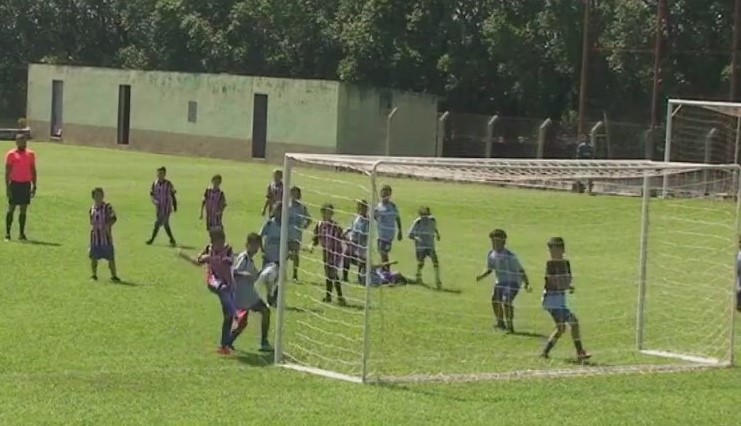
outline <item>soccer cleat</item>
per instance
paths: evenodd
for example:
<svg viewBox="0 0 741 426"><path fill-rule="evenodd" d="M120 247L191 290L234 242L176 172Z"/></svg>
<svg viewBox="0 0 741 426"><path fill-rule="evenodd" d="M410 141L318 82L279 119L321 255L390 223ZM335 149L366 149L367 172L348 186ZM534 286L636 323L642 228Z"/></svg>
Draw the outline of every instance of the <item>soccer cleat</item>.
<svg viewBox="0 0 741 426"><path fill-rule="evenodd" d="M176 241L173 238L169 243L171 247L176 247L177 245Z"/></svg>
<svg viewBox="0 0 741 426"><path fill-rule="evenodd" d="M591 358L592 355L589 353L585 351L583 351L577 354L577 359L580 361L585 361Z"/></svg>
<svg viewBox="0 0 741 426"><path fill-rule="evenodd" d="M331 303L332 301L332 297L329 295L327 295L321 300L325 303Z"/></svg>
<svg viewBox="0 0 741 426"><path fill-rule="evenodd" d="M272 346L269 344L270 343L266 341L261 343L260 348L259 348L261 352L272 352L273 350Z"/></svg>
<svg viewBox="0 0 741 426"><path fill-rule="evenodd" d="M155 240L149 239L151 240L148 240L144 243L147 245L152 245L154 241Z"/></svg>
<svg viewBox="0 0 741 426"><path fill-rule="evenodd" d="M506 328L506 334L515 334L515 331L513 326L510 326Z"/></svg>
<svg viewBox="0 0 741 426"><path fill-rule="evenodd" d="M500 330L502 331L507 330L507 328L504 323L505 322L496 322L494 326L494 327L496 330Z"/></svg>
<svg viewBox="0 0 741 426"><path fill-rule="evenodd" d="M25 234L20 234L19 237L19 241L28 241L28 240Z"/></svg>
<svg viewBox="0 0 741 426"><path fill-rule="evenodd" d="M232 345L231 344L226 347L231 351L234 352L236 351L236 348Z"/></svg>
<svg viewBox="0 0 741 426"><path fill-rule="evenodd" d="M441 290L443 286L441 281L437 281L436 284L437 290Z"/></svg>
<svg viewBox="0 0 741 426"><path fill-rule="evenodd" d="M121 279L120 278L116 276L113 276L110 278L111 282L117 283L121 283Z"/></svg>
<svg viewBox="0 0 741 426"><path fill-rule="evenodd" d="M546 359L550 359L550 357L549 353L545 352L542 352L540 355L541 358Z"/></svg>
<svg viewBox="0 0 741 426"><path fill-rule="evenodd" d="M98 281L98 279L97 275L93 275L89 278L93 281Z"/></svg>
<svg viewBox="0 0 741 426"><path fill-rule="evenodd" d="M342 297L338 297L338 304L341 306L347 306L347 302L345 298L341 296Z"/></svg>
<svg viewBox="0 0 741 426"><path fill-rule="evenodd" d="M222 346L224 347L220 347L217 349L217 353L221 355L231 355L231 349L227 346Z"/></svg>
<svg viewBox="0 0 741 426"><path fill-rule="evenodd" d="M11 241L11 238L10 234L6 234L5 237L4 241L7 242Z"/></svg>

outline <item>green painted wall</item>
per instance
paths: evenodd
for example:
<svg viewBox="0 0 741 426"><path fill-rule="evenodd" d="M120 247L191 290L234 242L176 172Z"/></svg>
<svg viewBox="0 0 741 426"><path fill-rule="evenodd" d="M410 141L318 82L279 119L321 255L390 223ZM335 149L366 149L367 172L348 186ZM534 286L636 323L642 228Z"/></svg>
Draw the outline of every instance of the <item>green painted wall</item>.
<svg viewBox="0 0 741 426"><path fill-rule="evenodd" d="M63 123L115 128L117 124L118 86L125 83L131 86L131 129L239 139L251 139L253 93L268 94L268 140L281 143L332 148L336 146L337 99L339 87L337 82L278 79L242 76L133 71L95 68L31 65L29 72L28 119L39 121L49 121L51 113L51 94L52 80L64 80ZM188 101L197 101L197 123L187 122Z"/></svg>
<svg viewBox="0 0 741 426"><path fill-rule="evenodd" d="M393 119L391 134L391 156L436 156L438 111L437 110L437 97L422 94L405 92L393 92L393 105L399 108Z"/></svg>
<svg viewBox="0 0 741 426"><path fill-rule="evenodd" d="M338 151L343 154L360 155L385 155L385 117L388 112L381 103L378 90L343 84L340 88L338 100Z"/></svg>

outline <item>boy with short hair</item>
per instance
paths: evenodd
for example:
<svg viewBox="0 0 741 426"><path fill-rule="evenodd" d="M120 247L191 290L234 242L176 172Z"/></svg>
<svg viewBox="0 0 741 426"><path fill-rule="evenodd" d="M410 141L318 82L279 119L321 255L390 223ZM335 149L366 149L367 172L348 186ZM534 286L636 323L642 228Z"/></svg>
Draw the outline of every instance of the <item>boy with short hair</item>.
<svg viewBox="0 0 741 426"><path fill-rule="evenodd" d="M384 264L389 262L389 254L392 248L394 237L401 241L402 239L402 227L399 210L395 204L391 199L392 193L392 189L390 185L384 185L380 191L380 201L374 210L374 218L378 226L378 249L381 259Z"/></svg>
<svg viewBox="0 0 741 426"><path fill-rule="evenodd" d="M333 205L328 203L323 205L321 209L322 220L318 222L315 227L311 251L318 245L321 245L322 249L325 277L326 291L323 301L329 304L332 300L332 288L337 294L339 305L346 305L346 301L342 293L342 289L338 271L342 267L343 249L342 242L343 234L343 230L333 219L334 209Z"/></svg>
<svg viewBox="0 0 741 426"><path fill-rule="evenodd" d="M415 244L415 253L418 264L417 265L416 279L417 283L422 283L422 270L427 256L431 259L435 273L436 285L439 290L442 286L440 275L438 257L436 251L435 242L440 240L440 235L437 226L436 219L432 216L429 207L423 205L419 210L419 216L413 223L409 232L409 238L413 240Z"/></svg>
<svg viewBox="0 0 741 426"><path fill-rule="evenodd" d="M291 199L288 211L289 217L288 222L289 226L288 233L288 246L289 256L292 262L292 277L294 281L298 281L298 271L300 264L300 255L302 244L303 231L311 224L311 217L307 208L301 200L302 196L301 189L297 186L293 186L290 191Z"/></svg>
<svg viewBox="0 0 741 426"><path fill-rule="evenodd" d="M155 207L156 212L156 216L152 233L150 238L145 244L152 245L157 236L160 227L164 227L166 233L169 239L170 245L174 247L176 243L169 224L169 218L172 212L177 212L177 201L175 188L171 181L166 178L166 169L164 166L157 169L157 178L152 184L150 190L150 198Z"/></svg>
<svg viewBox="0 0 741 426"><path fill-rule="evenodd" d="M89 211L89 218L91 227L90 238L89 256L91 260L92 280L98 281L97 269L99 260L103 259L107 260L111 276L111 281L116 282L121 282L117 275L112 234L112 227L117 221L117 217L115 211L111 205L105 201L104 189L97 187L92 190L91 195L94 201L93 205Z"/></svg>
<svg viewBox="0 0 741 426"><path fill-rule="evenodd" d="M517 256L512 252L505 248L507 235L503 229L496 229L489 234L492 249L487 256L487 268L485 272L479 275L476 279L480 281L487 277L494 271L496 277L491 302L496 321L495 328L507 331L509 335L514 333L514 311L513 302L523 284L526 291L530 291L529 280Z"/></svg>
<svg viewBox="0 0 741 426"><path fill-rule="evenodd" d="M547 244L551 258L546 263L545 283L542 301L542 306L551 316L556 324L556 328L550 336L541 356L549 359L550 352L556 344L558 340L565 331L567 323L570 328L578 360L588 360L591 356L582 346L578 319L569 309L566 302L566 292L573 293L574 289L572 283L573 279L571 269L570 262L564 258L565 248L565 243L562 237L552 237Z"/></svg>
<svg viewBox="0 0 741 426"><path fill-rule="evenodd" d="M249 312L259 312L261 316L261 330L260 351L272 351L268 338L270 323L270 308L260 296L256 286L260 273L256 266L255 256L260 250L262 243L262 238L257 233L250 233L247 238L245 251L238 255L233 269L235 284L235 306L237 310L237 326L232 331L229 346L234 351L233 343L247 326Z"/></svg>
<svg viewBox="0 0 741 426"><path fill-rule="evenodd" d="M210 230L213 228L223 228L223 213L227 205L225 193L221 190L220 186L222 182L222 176L217 174L212 177L210 186L205 190L200 212L200 219L203 220L204 216L204 209L206 214L206 229Z"/></svg>
<svg viewBox="0 0 741 426"><path fill-rule="evenodd" d="M348 282L349 270L351 265L358 265L358 282L365 285L366 263L366 259L369 229L368 210L368 204L366 200L358 200L356 206L357 213L352 222L350 227L346 232L344 237L347 241L343 258L343 281Z"/></svg>
<svg viewBox="0 0 741 426"><path fill-rule="evenodd" d="M283 197L283 172L279 169L275 169L273 172L273 180L267 187L266 199L261 215L264 216L268 213L272 212L274 207L277 202L281 202Z"/></svg>
<svg viewBox="0 0 741 426"><path fill-rule="evenodd" d="M259 234L262 239L263 263L262 268L272 263L277 264L281 264L280 253L281 223L282 217L282 203L279 202L274 205L270 216L261 229ZM274 305L277 298L277 290L268 296L270 305Z"/></svg>

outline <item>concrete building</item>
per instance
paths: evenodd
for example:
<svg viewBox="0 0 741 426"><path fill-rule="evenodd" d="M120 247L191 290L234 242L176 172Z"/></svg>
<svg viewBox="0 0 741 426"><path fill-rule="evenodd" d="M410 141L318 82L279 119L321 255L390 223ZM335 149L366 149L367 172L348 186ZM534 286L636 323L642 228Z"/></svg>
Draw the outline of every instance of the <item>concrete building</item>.
<svg viewBox="0 0 741 426"><path fill-rule="evenodd" d="M298 152L382 155L386 153L386 117L392 108L398 108L391 127L390 155L436 156L437 100L435 96L354 86L332 81L282 79L246 76L177 73L171 72L123 70L34 64L29 67L27 118L36 138L45 140L45 134L68 143L111 148L125 148L153 152L245 160L254 159L280 160L285 152Z"/></svg>

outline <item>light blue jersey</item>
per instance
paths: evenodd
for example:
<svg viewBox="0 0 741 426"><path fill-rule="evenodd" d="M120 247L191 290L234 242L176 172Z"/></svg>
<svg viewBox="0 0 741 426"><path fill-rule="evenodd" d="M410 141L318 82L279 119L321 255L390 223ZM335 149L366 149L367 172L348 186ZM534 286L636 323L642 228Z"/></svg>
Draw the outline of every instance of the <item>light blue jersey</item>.
<svg viewBox="0 0 741 426"><path fill-rule="evenodd" d="M238 309L249 309L256 305L261 300L260 296L255 287L255 283L258 277L259 272L252 257L246 251L239 254L233 268L235 280L235 302Z"/></svg>
<svg viewBox="0 0 741 426"><path fill-rule="evenodd" d="M378 239L381 241L390 242L394 240L398 233L397 222L400 216L399 212L395 204L390 201L386 203L380 202L376 207L374 211L375 219L378 225Z"/></svg>
<svg viewBox="0 0 741 426"><path fill-rule="evenodd" d="M493 271L495 275L495 286L507 286L519 288L523 279L523 268L517 256L512 252L507 249L498 252L493 250L487 255L487 266L488 270Z"/></svg>
<svg viewBox="0 0 741 426"><path fill-rule="evenodd" d="M368 218L360 215L356 215L351 224L350 229L350 241L358 246L362 247L366 247L368 242L369 222Z"/></svg>
<svg viewBox="0 0 741 426"><path fill-rule="evenodd" d="M260 236L263 237L263 256L266 263L274 262L279 263L280 243L280 238L281 228L280 224L271 218L264 224L260 232Z"/></svg>
<svg viewBox="0 0 741 426"><path fill-rule="evenodd" d="M303 231L306 225L311 219L309 212L305 205L299 201L295 200L289 205L288 212L288 222L289 226L288 233L288 241L300 242L302 241Z"/></svg>
<svg viewBox="0 0 741 426"><path fill-rule="evenodd" d="M435 246L437 227L436 219L432 216L419 216L413 223L409 231L409 237L415 241L415 248L418 250L434 250Z"/></svg>

